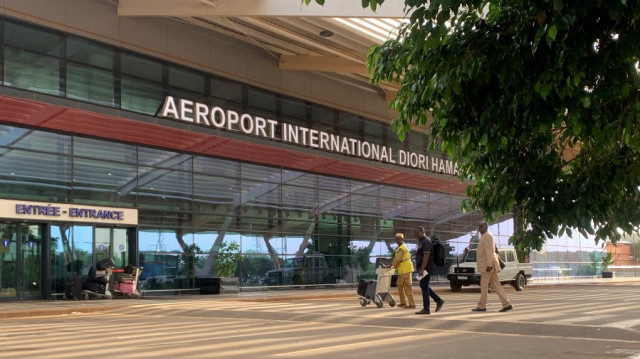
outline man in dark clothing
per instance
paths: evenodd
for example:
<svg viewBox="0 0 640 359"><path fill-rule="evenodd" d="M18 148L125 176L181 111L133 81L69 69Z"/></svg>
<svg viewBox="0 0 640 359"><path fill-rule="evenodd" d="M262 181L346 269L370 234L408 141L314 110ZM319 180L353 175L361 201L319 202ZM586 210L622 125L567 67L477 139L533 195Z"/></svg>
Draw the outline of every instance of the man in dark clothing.
<svg viewBox="0 0 640 359"><path fill-rule="evenodd" d="M419 226L415 228L414 234L418 242L418 246L416 250L416 265L418 269L418 274L419 284L422 292L423 304L423 309L414 314L430 314L430 295L436 303L436 312L440 311L444 303L444 302L430 287L429 282L430 284L431 273L435 273L436 269L435 263L431 254L433 247L431 240L425 236L423 227Z"/></svg>

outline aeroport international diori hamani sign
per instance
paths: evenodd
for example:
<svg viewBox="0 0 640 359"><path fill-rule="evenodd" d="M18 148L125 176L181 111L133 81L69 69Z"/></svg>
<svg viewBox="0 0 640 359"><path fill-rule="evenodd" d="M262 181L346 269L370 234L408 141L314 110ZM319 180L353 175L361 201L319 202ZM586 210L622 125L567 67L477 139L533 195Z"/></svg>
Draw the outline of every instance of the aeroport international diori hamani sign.
<svg viewBox="0 0 640 359"><path fill-rule="evenodd" d="M456 176L460 175L457 163L449 160L394 148L309 128L302 126L279 122L274 120L222 108L217 106L211 107L205 104L184 99L176 99L172 96L167 96L162 107L159 115L166 118L217 129L236 132L258 137L306 147L370 160Z"/></svg>

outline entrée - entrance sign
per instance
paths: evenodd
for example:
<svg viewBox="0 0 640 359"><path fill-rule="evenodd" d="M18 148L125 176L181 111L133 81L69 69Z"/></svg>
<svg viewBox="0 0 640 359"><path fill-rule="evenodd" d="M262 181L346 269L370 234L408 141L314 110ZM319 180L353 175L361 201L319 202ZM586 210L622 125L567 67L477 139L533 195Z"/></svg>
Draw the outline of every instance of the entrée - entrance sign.
<svg viewBox="0 0 640 359"><path fill-rule="evenodd" d="M108 207L76 204L64 203L49 203L15 200L10 200L0 199L0 218L7 218L29 220L44 220L74 222L101 223L138 225L138 216L137 209L127 208Z"/></svg>
<svg viewBox="0 0 640 359"><path fill-rule="evenodd" d="M389 163L432 172L458 176L459 172L457 163L449 160L389 147L301 126L284 123L262 117L230 110L226 110L220 107L210 107L205 104L183 99L175 99L171 96L167 96L159 114L162 117L212 128L229 131L240 132L244 134L297 145L385 163Z"/></svg>

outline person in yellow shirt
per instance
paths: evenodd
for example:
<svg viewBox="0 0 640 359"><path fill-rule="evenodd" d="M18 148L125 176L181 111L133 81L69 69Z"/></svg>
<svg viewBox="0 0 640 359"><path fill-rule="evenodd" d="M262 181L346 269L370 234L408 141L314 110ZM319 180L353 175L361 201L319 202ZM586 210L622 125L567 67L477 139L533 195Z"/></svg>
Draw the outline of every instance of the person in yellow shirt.
<svg viewBox="0 0 640 359"><path fill-rule="evenodd" d="M397 279L397 285L400 303L398 307L409 309L413 309L416 308L412 290L412 273L414 269L408 248L404 242L404 237L403 233L397 233L395 236L395 240L398 246L393 260L392 265L396 270L398 276Z"/></svg>

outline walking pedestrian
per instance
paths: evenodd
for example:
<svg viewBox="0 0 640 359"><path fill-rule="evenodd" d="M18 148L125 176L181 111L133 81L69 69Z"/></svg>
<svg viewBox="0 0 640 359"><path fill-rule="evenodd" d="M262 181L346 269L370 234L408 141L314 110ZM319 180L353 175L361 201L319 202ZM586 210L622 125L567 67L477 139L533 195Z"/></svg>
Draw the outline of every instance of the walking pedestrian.
<svg viewBox="0 0 640 359"><path fill-rule="evenodd" d="M502 304L502 308L498 312L504 312L514 309L508 298L498 278L498 270L499 266L498 257L495 250L496 246L493 236L488 230L488 226L487 222L483 221L479 223L478 231L481 235L477 247L477 268L481 275L481 295L477 307L471 310L477 312L482 312L486 311L488 289L489 283L498 296Z"/></svg>
<svg viewBox="0 0 640 359"><path fill-rule="evenodd" d="M409 309L414 309L416 308L412 290L412 274L414 270L410 255L408 248L404 242L404 233L397 233L395 236L395 241L398 246L392 263L392 267L396 268L397 276L397 285L400 303L398 307Z"/></svg>
<svg viewBox="0 0 640 359"><path fill-rule="evenodd" d="M439 312L442 308L444 302L433 290L430 286L431 273L435 273L436 269L436 266L431 253L433 249L433 245L431 241L424 233L424 229L421 225L415 228L414 235L418 242L418 246L416 252L416 265L418 269L418 274L419 284L421 289L423 302L423 309L414 314L430 314L430 301L429 297L433 298L436 304L435 312Z"/></svg>

